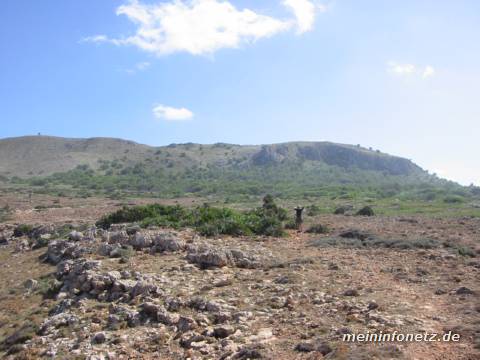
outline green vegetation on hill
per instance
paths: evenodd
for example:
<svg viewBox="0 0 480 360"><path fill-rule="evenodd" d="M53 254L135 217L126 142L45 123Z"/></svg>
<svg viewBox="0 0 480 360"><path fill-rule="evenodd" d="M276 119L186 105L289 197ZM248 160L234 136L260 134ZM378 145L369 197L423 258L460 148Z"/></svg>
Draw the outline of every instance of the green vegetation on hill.
<svg viewBox="0 0 480 360"><path fill-rule="evenodd" d="M474 205L480 203L480 189L476 187L464 187L429 174L409 160L396 157L361 147L323 142L301 142L256 146L243 146L219 143L211 145L188 144L175 144L156 148L116 139L65 139L40 136L34 137L0 140L0 180L4 186L32 189L36 192L61 196L107 196L111 198L144 197L168 198L193 197L229 203L253 204L262 194L271 193L283 202L294 201L308 202L318 207L306 210L310 214L334 211L337 206L346 204L359 205L372 204L379 213L438 212L447 209L461 209L463 214L475 212Z"/></svg>
<svg viewBox="0 0 480 360"><path fill-rule="evenodd" d="M225 198L232 202L241 201L267 193L283 198L332 198L352 200L361 196L375 199L396 198L408 200L441 201L452 204L464 202L474 194L472 189L466 188L453 183L423 176L394 176L366 170L352 169L347 170L323 164L296 164L292 163L262 166L219 168L193 168L176 172L152 168L145 164L138 164L132 167L120 168L116 163L103 166L102 170L94 170L86 166L80 166L67 172L54 174L47 177L37 177L25 180L16 179L12 181L32 186L40 192L56 193L72 189L81 194L90 195L105 195L116 197L128 195L137 196L147 195L163 198L173 198L183 196L215 196Z"/></svg>

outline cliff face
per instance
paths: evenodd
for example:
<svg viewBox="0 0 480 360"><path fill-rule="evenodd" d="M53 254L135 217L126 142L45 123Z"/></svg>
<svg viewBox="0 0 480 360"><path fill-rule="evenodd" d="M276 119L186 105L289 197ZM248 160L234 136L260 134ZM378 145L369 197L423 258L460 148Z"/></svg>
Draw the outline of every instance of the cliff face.
<svg viewBox="0 0 480 360"><path fill-rule="evenodd" d="M254 165L261 166L277 164L285 162L300 162L307 161L324 163L328 165L340 167L345 169L356 168L363 170L376 171L386 173L390 175L402 175L406 176L418 173L419 174L424 172L421 168L409 160L403 158L392 156L377 152L354 146L330 143L326 142L320 142L316 143L294 143L271 145L265 145L251 157Z"/></svg>

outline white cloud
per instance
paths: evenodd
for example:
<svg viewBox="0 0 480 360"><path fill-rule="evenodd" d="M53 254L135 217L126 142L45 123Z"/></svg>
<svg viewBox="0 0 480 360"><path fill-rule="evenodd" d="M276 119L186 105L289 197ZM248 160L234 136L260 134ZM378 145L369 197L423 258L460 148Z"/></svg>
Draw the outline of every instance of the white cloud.
<svg viewBox="0 0 480 360"><path fill-rule="evenodd" d="M144 71L150 67L150 62L140 62L136 64L135 64L133 68L128 69L124 70L129 74L135 74L135 73Z"/></svg>
<svg viewBox="0 0 480 360"><path fill-rule="evenodd" d="M395 62L391 61L389 62L388 63L388 68L389 72L400 75L407 75L412 74L416 72L416 68L415 65L411 64L399 64Z"/></svg>
<svg viewBox="0 0 480 360"><path fill-rule="evenodd" d="M148 62L139 62L141 63L137 63L135 66L136 69L141 71L146 70L149 66L150 68L150 63Z"/></svg>
<svg viewBox="0 0 480 360"><path fill-rule="evenodd" d="M423 78L427 78L435 75L435 70L432 66L428 65L427 65L424 70L422 76Z"/></svg>
<svg viewBox="0 0 480 360"><path fill-rule="evenodd" d="M91 36L83 38L81 41L82 42L87 42L98 43L110 41L106 35L94 35L96 36Z"/></svg>
<svg viewBox="0 0 480 360"><path fill-rule="evenodd" d="M156 118L171 121L177 121L188 120L194 117L193 112L185 108L176 108L163 105L157 105L152 109L153 113Z"/></svg>
<svg viewBox="0 0 480 360"><path fill-rule="evenodd" d="M325 6L315 5L309 0L284 0L282 4L294 12L295 19L281 19L259 14L252 10L248 9L239 10L228 1L218 0L175 0L171 2L163 2L155 4L145 4L135 0L131 0L116 10L117 15L124 15L137 26L136 32L130 36L122 38L110 38L104 35L99 35L86 38L83 40L97 43L108 42L117 45L133 45L143 50L160 56L180 52L187 52L194 55L210 54L222 48L237 48L242 44L252 42L262 38L267 38L295 27L298 33L303 33L312 29L314 24L316 11L325 11Z"/></svg>
<svg viewBox="0 0 480 360"><path fill-rule="evenodd" d="M299 33L303 33L312 30L315 20L316 11L316 7L311 1L305 0L284 0L283 2L284 6L291 9L296 17L297 31ZM318 8L324 11L325 9L323 6Z"/></svg>
<svg viewBox="0 0 480 360"><path fill-rule="evenodd" d="M420 76L425 79L434 75L436 70L430 65L425 66L424 70L420 70L422 69L416 65L407 63L398 63L390 60L387 64L387 72L400 76Z"/></svg>

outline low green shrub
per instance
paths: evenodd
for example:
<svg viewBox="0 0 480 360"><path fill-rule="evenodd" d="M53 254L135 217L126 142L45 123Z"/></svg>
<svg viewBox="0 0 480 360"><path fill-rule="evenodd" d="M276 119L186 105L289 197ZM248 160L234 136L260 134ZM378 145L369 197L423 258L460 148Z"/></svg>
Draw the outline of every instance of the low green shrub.
<svg viewBox="0 0 480 360"><path fill-rule="evenodd" d="M326 238L316 239L311 241L309 246L320 247L325 247L332 246L336 247L359 248L380 248L403 249L430 249L437 248L442 245L437 241L430 239L416 239L412 240L400 239L386 239L371 237L363 239L357 238L329 237L324 237Z"/></svg>
<svg viewBox="0 0 480 360"><path fill-rule="evenodd" d="M69 223L65 224L64 224L59 227L56 228L56 232L55 237L59 238L63 238L67 237L69 233L73 230L74 230L74 226L71 224L67 224Z"/></svg>
<svg viewBox="0 0 480 360"><path fill-rule="evenodd" d="M14 233L13 236L16 237L26 236L30 234L33 229L34 228L30 225L26 224L20 224L14 229Z"/></svg>
<svg viewBox="0 0 480 360"><path fill-rule="evenodd" d="M314 224L306 230L307 233L322 234L328 233L329 231L328 227L324 225L320 224Z"/></svg>
<svg viewBox="0 0 480 360"><path fill-rule="evenodd" d="M96 225L105 229L109 228L111 224L122 223L140 222L145 220L157 218L158 226L162 226L163 223L168 224L167 226L173 225L188 217L188 210L178 205L173 206L156 204L149 204L151 205L146 205L130 207L125 206L121 209L103 217L96 224ZM152 221L152 226L154 222Z"/></svg>
<svg viewBox="0 0 480 360"><path fill-rule="evenodd" d="M342 205L344 206L340 206L335 209L334 212L335 215L344 215L352 211L353 210L353 206L349 205Z"/></svg>
<svg viewBox="0 0 480 360"><path fill-rule="evenodd" d="M450 251L464 257L476 257L477 255L474 249L466 245L458 244L456 241L452 240L447 240L442 243L443 247L447 248Z"/></svg>
<svg viewBox="0 0 480 360"><path fill-rule="evenodd" d="M284 224L284 228L287 229L291 230L295 230L297 229L297 225L294 220L290 220L288 221Z"/></svg>
<svg viewBox="0 0 480 360"><path fill-rule="evenodd" d="M375 214L373 210L370 206L365 206L356 213L357 216L374 216Z"/></svg>
<svg viewBox="0 0 480 360"><path fill-rule="evenodd" d="M28 324L23 326L5 339L0 346L1 350L6 350L13 346L18 344L22 344L34 337L38 330L38 327L34 324Z"/></svg>
<svg viewBox="0 0 480 360"><path fill-rule="evenodd" d="M63 283L54 278L52 275L48 275L38 280L38 286L37 291L46 299L53 299L58 293L63 285Z"/></svg>
<svg viewBox="0 0 480 360"><path fill-rule="evenodd" d="M254 232L245 224L245 220L243 214L227 208L218 208L207 206L206 205L193 210L194 221L193 225L200 234L207 236L216 236L222 234L237 235L235 236L244 235L248 235Z"/></svg>
<svg viewBox="0 0 480 360"><path fill-rule="evenodd" d="M475 251L471 248L467 246L458 246L457 249L458 254L465 257L476 257L476 255Z"/></svg>
<svg viewBox="0 0 480 360"><path fill-rule="evenodd" d="M314 204L311 205L306 207L306 214L309 216L316 216L320 214L321 212L321 208Z"/></svg>
<svg viewBox="0 0 480 360"><path fill-rule="evenodd" d="M462 203L465 201L464 197L455 195L451 195L444 198L444 203L451 204L457 204Z"/></svg>
<svg viewBox="0 0 480 360"><path fill-rule="evenodd" d="M118 250L116 255L118 255L115 257L119 257L121 262L124 263L128 263L129 260L134 256L135 252L132 246L128 245L127 245Z"/></svg>
<svg viewBox="0 0 480 360"><path fill-rule="evenodd" d="M44 237L40 237L36 239L35 240L33 244L33 249L37 249L42 248L48 246L50 239Z"/></svg>

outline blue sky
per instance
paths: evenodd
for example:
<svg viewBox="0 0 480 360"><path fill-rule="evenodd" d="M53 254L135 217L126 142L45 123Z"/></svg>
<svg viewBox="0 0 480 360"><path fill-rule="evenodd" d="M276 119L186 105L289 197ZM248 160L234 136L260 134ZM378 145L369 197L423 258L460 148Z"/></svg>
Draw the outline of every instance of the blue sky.
<svg viewBox="0 0 480 360"><path fill-rule="evenodd" d="M120 137L152 145L162 145L177 142L258 144L300 140L324 140L362 145L409 158L430 171L465 184L480 183L479 137L480 129L480 1L418 0L391 1L325 0L222 1L218 0L175 1L71 0L3 0L0 14L0 138L39 133L70 137Z"/></svg>

